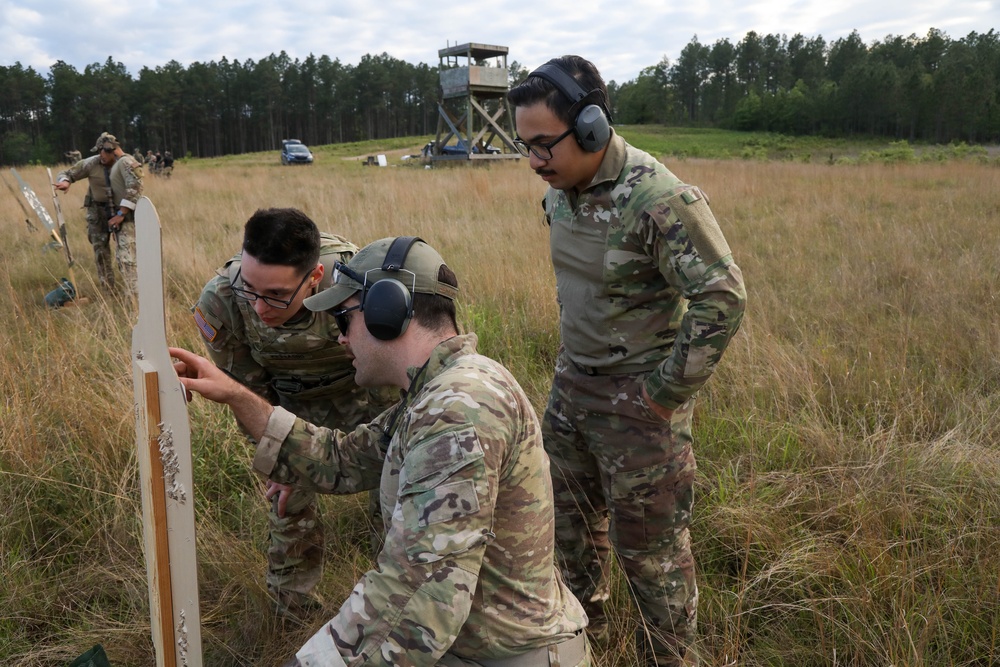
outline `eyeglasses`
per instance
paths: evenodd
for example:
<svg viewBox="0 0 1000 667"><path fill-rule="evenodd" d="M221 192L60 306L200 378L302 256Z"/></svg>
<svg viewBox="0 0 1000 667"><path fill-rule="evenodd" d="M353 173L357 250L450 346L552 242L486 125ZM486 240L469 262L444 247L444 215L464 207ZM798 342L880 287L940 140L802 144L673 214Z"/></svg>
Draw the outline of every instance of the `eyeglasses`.
<svg viewBox="0 0 1000 667"><path fill-rule="evenodd" d="M525 157L529 157L529 152L533 154L541 160L551 160L553 156L551 149L573 132L573 127L570 128L553 140L547 143L529 143L520 138L516 138L513 143L521 155Z"/></svg>
<svg viewBox="0 0 1000 667"><path fill-rule="evenodd" d="M340 261L335 261L334 266L334 272L332 282L335 284L339 283L339 274L343 274L361 284L365 285L366 281L366 277L360 275L344 263Z"/></svg>
<svg viewBox="0 0 1000 667"><path fill-rule="evenodd" d="M101 152L108 153L114 153L115 149L114 147L109 147L105 146L101 148Z"/></svg>
<svg viewBox="0 0 1000 667"><path fill-rule="evenodd" d="M347 314L353 311L361 309L361 305L359 304L354 306L342 309L328 311L334 319L341 334L345 336L347 335L350 321Z"/></svg>
<svg viewBox="0 0 1000 667"><path fill-rule="evenodd" d="M288 309L297 294L303 285L312 273L312 271L305 274L300 282L295 288L288 299L284 300L269 296L262 295L246 289L242 287L237 287L236 282L240 279L241 273L241 268L237 273L234 281L231 286L233 293L238 297L251 302L260 299L267 305L273 308L280 309Z"/></svg>

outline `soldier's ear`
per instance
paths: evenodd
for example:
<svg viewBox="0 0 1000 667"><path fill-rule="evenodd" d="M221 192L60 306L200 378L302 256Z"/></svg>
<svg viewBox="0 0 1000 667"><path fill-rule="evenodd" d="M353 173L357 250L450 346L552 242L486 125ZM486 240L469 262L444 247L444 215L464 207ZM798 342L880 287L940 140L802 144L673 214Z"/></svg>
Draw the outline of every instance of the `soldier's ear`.
<svg viewBox="0 0 1000 667"><path fill-rule="evenodd" d="M310 280L310 287L314 287L320 284L325 274L325 268L323 264L319 262L313 271Z"/></svg>

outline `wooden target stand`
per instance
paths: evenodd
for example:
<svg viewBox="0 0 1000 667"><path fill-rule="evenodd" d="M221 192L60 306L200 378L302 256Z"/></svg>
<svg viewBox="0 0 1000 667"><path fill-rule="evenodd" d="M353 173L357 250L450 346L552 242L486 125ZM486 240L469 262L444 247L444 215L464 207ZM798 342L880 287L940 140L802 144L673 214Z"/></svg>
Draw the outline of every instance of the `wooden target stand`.
<svg viewBox="0 0 1000 667"><path fill-rule="evenodd" d="M73 267L75 262L66 237L67 228L50 167L46 168L52 193L53 204L57 214L58 224L52 219L47 210L31 187L13 167L10 170L18 182L20 191L38 218L46 229L52 236L55 247L61 248L64 252L67 263L67 276L75 292L64 305L80 305L90 301L85 297L79 296L79 286L76 279ZM30 213L24 203L18 197L18 202L26 216L26 220L30 228L34 229L30 222ZM4 181L16 196L16 191L4 178Z"/></svg>
<svg viewBox="0 0 1000 667"><path fill-rule="evenodd" d="M133 330L132 351L136 430L142 501L144 544L149 592L151 631L158 667L202 667L201 625L198 591L191 442L185 392L175 372L167 347L164 312L161 233L158 215L149 198L141 197L135 213L138 283L138 322Z"/></svg>

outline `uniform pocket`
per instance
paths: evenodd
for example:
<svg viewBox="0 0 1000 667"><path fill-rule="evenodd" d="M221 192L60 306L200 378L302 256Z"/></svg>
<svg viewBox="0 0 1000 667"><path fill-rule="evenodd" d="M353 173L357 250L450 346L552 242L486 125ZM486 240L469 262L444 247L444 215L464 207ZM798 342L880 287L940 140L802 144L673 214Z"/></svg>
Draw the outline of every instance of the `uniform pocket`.
<svg viewBox="0 0 1000 667"><path fill-rule="evenodd" d="M398 501L402 516L405 549L410 562L429 563L484 545L491 534L492 511L483 512L481 498L487 494L487 484L484 455L474 428L465 428L440 435L407 453L401 471Z"/></svg>

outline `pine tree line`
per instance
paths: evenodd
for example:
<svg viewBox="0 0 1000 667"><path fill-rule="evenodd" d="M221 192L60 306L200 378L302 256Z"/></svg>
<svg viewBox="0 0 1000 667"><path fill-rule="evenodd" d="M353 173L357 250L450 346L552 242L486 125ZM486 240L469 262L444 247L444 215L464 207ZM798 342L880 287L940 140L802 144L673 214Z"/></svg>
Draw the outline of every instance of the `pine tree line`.
<svg viewBox="0 0 1000 667"><path fill-rule="evenodd" d="M735 45L725 38L709 46L701 44L696 36L683 48L675 64L665 60L642 71L637 79L610 90L618 113L617 121L624 123L688 123L744 130L835 136L859 134L944 143L955 141L982 143L1000 141L1000 36L994 29L982 34L973 32L961 40L953 40L934 28L924 38L891 36L866 46L856 31L829 44L821 37L811 38L749 32Z"/></svg>
<svg viewBox="0 0 1000 667"><path fill-rule="evenodd" d="M0 163L54 162L67 150L87 152L99 132L107 130L119 136L127 150L170 150L177 156L204 157L276 149L284 137L315 145L435 133L437 125L438 67L401 61L386 54L364 56L355 67L326 56L292 59L283 51L258 61L195 62L186 67L175 61L131 75L123 65L109 57L105 63L88 65L82 72L60 60L44 76L19 64L0 66ZM782 133L839 136L862 134L941 143L957 141L1000 142L1000 35L993 29L954 40L934 28L924 37L889 36L866 46L856 31L829 44L821 37L746 34L736 45L726 38L704 46L695 35L672 64L666 58L626 83L608 82L612 109L619 124L690 124ZM508 69L512 82L528 72L514 60Z"/></svg>

